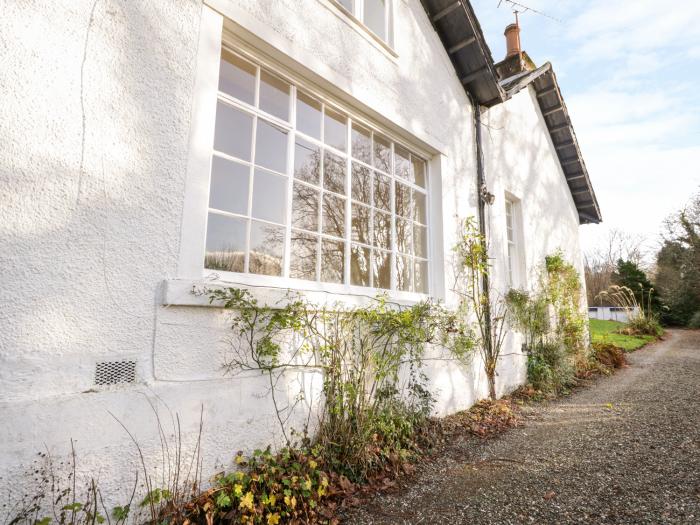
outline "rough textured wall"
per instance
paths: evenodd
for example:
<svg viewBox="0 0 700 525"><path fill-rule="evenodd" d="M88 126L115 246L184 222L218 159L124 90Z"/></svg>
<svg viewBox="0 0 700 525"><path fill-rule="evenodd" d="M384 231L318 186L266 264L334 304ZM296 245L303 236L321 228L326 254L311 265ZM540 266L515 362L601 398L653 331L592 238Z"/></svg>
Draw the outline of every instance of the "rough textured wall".
<svg viewBox="0 0 700 525"><path fill-rule="evenodd" d="M496 202L489 209L489 219L497 265L496 282L505 282L506 262L505 197L506 191L520 201L525 273L520 286L531 289L537 286L539 275L545 256L561 249L568 260L573 263L582 275L582 264L579 240L579 221L577 211L548 133L533 90L527 87L504 104L493 108L484 115L487 127L484 132L485 162L489 188L496 196Z"/></svg>
<svg viewBox="0 0 700 525"><path fill-rule="evenodd" d="M518 287L531 290L537 289L546 256L561 250L568 261L575 265L581 277L585 304L585 287L579 239L579 220L575 206L532 88L526 88L505 103L489 110L483 117L487 127L484 131L485 164L489 190L497 196L494 205L488 208L488 216L492 255L494 259L494 283L501 283L500 293L506 293L507 251L505 200L506 192L519 201L522 228L520 244L523 267L520 282L516 283ZM504 367L506 381L513 385L524 378L522 367ZM519 336L510 336L510 348L518 348L520 344ZM512 360L523 362L525 357L513 356ZM519 370L514 376L508 373Z"/></svg>
<svg viewBox="0 0 700 525"><path fill-rule="evenodd" d="M116 495L106 503L119 503L137 465L134 446L115 418L133 431L151 465L159 465L161 448L149 399L157 405L169 429L172 415L178 414L187 444L196 440L200 409L204 409L204 473L230 463L233 452L280 441L273 412L261 377L224 379L218 367L224 347L225 317L217 309L161 305L165 281L176 277L201 6L199 1L53 0L46 2L16 1L4 6L0 26L1 69L0 150L0 266L5 281L0 294L0 381L2 385L0 474L4 484L18 485L19 474L32 468L33 455L46 446L58 459L65 456L75 438L80 472L100 472L105 491ZM458 216L474 215L474 164L471 109L446 55L418 0L397 1L396 58L389 57L320 0L239 1L229 3L281 38L275 42L282 54L292 47L304 50L345 79L350 97L390 121L407 124L441 146L443 224L433 224L444 237L445 274L449 276ZM438 364L429 372L443 413L466 407L485 393L485 383L478 367L472 376L449 364ZM135 359L138 385L95 389L93 379L96 361ZM281 392L294 393L294 384L317 392L319 378L311 373L280 385Z"/></svg>

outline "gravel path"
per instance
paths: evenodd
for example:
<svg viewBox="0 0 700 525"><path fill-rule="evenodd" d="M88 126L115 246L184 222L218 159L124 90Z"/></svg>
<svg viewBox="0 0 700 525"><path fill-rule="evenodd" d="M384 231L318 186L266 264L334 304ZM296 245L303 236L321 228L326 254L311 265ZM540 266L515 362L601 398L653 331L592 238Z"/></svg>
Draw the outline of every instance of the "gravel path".
<svg viewBox="0 0 700 525"><path fill-rule="evenodd" d="M394 493L381 495L345 516L343 522L355 524L520 524L609 523L654 524L665 523L700 524L700 331L670 331L663 341L628 356L631 366L561 400L527 410L525 424L493 440L482 442L468 436L452 444L447 451L421 467L419 474Z"/></svg>

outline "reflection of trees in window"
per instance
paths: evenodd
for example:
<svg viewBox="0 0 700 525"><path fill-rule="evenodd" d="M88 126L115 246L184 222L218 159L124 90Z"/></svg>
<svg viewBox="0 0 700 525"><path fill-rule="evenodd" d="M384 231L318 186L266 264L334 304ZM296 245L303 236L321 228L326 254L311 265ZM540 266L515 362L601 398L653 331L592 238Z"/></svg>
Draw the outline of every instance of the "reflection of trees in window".
<svg viewBox="0 0 700 525"><path fill-rule="evenodd" d="M283 267L284 243L285 228L283 227L253 221L251 227L251 233L249 259L249 272L256 274L281 276Z"/></svg>
<svg viewBox="0 0 700 525"><path fill-rule="evenodd" d="M374 239L373 245L384 249L391 249L391 215L375 210L373 214L373 241Z"/></svg>
<svg viewBox="0 0 700 525"><path fill-rule="evenodd" d="M294 171L294 178L317 185L320 183L320 171L321 161L320 148L298 137L295 146Z"/></svg>
<svg viewBox="0 0 700 525"><path fill-rule="evenodd" d="M373 205L378 208L382 209L386 211L391 211L391 184L389 178L375 171L374 176L374 182Z"/></svg>
<svg viewBox="0 0 700 525"><path fill-rule="evenodd" d="M353 245L351 255L351 284L358 286L370 286L370 249L363 246Z"/></svg>
<svg viewBox="0 0 700 525"><path fill-rule="evenodd" d="M345 199L328 193L324 193L323 198L323 220L322 229L324 234L342 238L344 237L345 227Z"/></svg>
<svg viewBox="0 0 700 525"><path fill-rule="evenodd" d="M291 235L290 272L290 277L308 280L316 280L316 272L318 248L318 236L298 231L293 229Z"/></svg>
<svg viewBox="0 0 700 525"><path fill-rule="evenodd" d="M337 283L342 283L344 275L344 242L322 239L321 260L321 280L326 282Z"/></svg>
<svg viewBox="0 0 700 525"><path fill-rule="evenodd" d="M324 189L343 195L345 195L345 186L347 161L343 158L326 151L324 158L324 168L323 185Z"/></svg>
<svg viewBox="0 0 700 525"><path fill-rule="evenodd" d="M318 217L319 209L320 191L312 187L301 183L295 182L293 186L292 225L296 228L317 232L318 230Z"/></svg>
<svg viewBox="0 0 700 525"><path fill-rule="evenodd" d="M391 258L390 253L374 249L372 252L372 264L373 284L375 288L389 289L391 284Z"/></svg>
<svg viewBox="0 0 700 525"><path fill-rule="evenodd" d="M351 140L352 148L352 154L353 158L357 159L367 164L371 164L372 158L372 147L371 132L368 130L354 124L352 130L352 136Z"/></svg>
<svg viewBox="0 0 700 525"><path fill-rule="evenodd" d="M391 145L389 141L379 136L375 132L374 137L374 166L384 172L391 173Z"/></svg>
<svg viewBox="0 0 700 525"><path fill-rule="evenodd" d="M371 204L371 171L370 169L353 162L352 167L351 193L353 199L366 204Z"/></svg>
<svg viewBox="0 0 700 525"><path fill-rule="evenodd" d="M222 246L221 250L211 251L207 251L204 264L207 269L223 271L238 272L240 273L244 271L245 252L239 251L238 252L234 246Z"/></svg>

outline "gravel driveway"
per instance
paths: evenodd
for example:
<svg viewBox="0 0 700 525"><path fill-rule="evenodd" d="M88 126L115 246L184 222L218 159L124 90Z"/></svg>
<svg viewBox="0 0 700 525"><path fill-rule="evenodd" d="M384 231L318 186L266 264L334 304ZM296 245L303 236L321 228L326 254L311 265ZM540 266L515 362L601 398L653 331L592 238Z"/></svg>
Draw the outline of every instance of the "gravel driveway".
<svg viewBox="0 0 700 525"><path fill-rule="evenodd" d="M561 400L527 410L525 424L493 440L482 442L467 436L451 445L447 451L421 467L419 474L394 493L381 495L345 516L343 523L372 524L460 524L667 523L700 524L700 331L670 331L663 341L628 356L631 366Z"/></svg>

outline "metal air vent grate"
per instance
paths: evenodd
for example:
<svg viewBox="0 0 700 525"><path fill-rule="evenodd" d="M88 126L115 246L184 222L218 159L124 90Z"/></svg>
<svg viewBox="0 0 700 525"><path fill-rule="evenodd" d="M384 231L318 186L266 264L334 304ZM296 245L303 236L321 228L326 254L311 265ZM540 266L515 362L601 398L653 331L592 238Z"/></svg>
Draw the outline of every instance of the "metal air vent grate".
<svg viewBox="0 0 700 525"><path fill-rule="evenodd" d="M99 362L96 364L95 377L95 385L111 385L123 383L131 383L135 382L135 375L136 361L109 361L107 362Z"/></svg>

